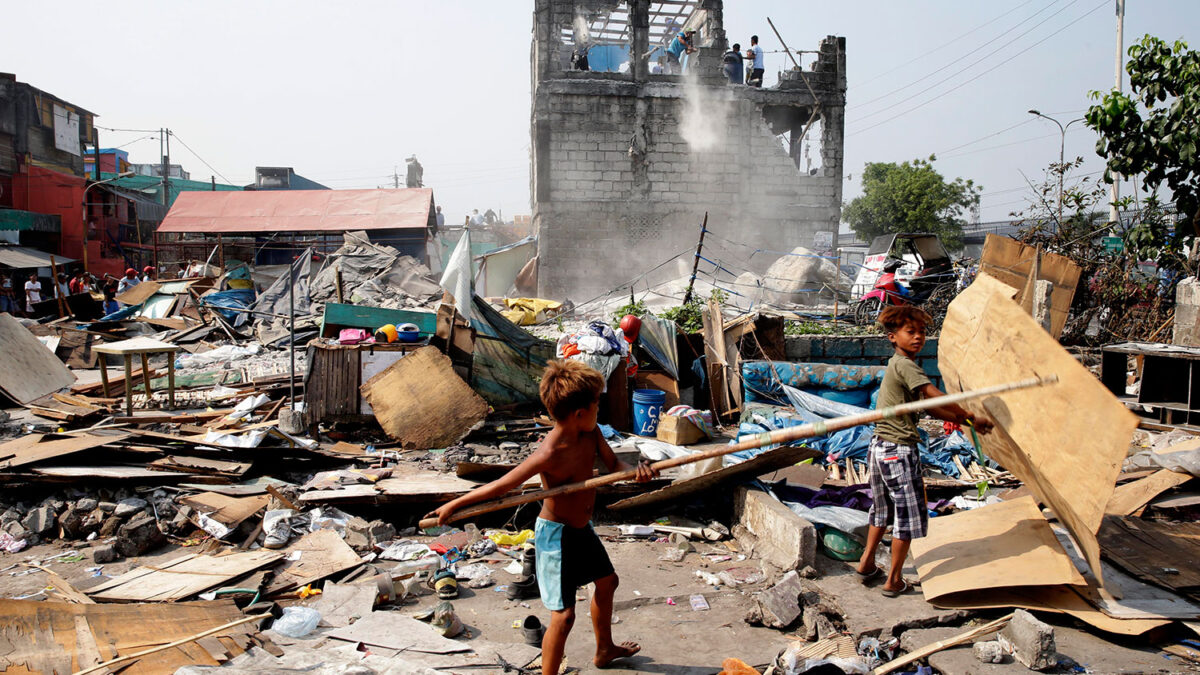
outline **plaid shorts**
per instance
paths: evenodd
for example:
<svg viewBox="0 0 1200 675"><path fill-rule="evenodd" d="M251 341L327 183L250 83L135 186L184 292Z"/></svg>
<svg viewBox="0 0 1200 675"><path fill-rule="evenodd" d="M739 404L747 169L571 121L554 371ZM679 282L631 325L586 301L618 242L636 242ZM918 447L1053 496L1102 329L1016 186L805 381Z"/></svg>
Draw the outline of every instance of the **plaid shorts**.
<svg viewBox="0 0 1200 675"><path fill-rule="evenodd" d="M897 444L874 436L870 443L868 456L869 472L869 484L872 496L872 504L869 514L870 525L882 528L893 522L893 538L907 540L924 537L927 531L928 521L924 485L917 446Z"/></svg>

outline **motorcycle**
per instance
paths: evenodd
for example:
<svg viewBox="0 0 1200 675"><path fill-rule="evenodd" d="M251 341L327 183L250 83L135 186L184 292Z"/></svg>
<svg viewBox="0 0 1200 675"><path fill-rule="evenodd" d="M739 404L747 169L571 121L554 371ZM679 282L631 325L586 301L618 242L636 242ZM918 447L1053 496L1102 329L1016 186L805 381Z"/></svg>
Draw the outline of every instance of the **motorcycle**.
<svg viewBox="0 0 1200 675"><path fill-rule="evenodd" d="M894 234L879 237L873 242L867 261L859 276L859 286L870 284L870 289L864 293L854 307L854 321L861 326L874 322L884 307L891 305L920 305L934 318L934 327L939 326L949 303L973 276L973 266L967 261L956 263L952 262L937 236L932 234ZM917 271L905 285L899 277L899 272L906 263L916 263Z"/></svg>

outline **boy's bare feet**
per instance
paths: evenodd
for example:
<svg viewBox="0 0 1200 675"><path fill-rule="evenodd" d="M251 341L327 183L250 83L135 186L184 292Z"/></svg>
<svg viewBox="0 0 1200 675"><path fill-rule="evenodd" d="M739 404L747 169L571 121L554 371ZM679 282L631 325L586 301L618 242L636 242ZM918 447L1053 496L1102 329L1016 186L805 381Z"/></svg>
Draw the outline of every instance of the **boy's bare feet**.
<svg viewBox="0 0 1200 675"><path fill-rule="evenodd" d="M615 644L606 649L598 650L593 660L594 665L598 668L604 668L611 664L615 659L632 656L640 651L640 646L636 643L629 640L618 645Z"/></svg>

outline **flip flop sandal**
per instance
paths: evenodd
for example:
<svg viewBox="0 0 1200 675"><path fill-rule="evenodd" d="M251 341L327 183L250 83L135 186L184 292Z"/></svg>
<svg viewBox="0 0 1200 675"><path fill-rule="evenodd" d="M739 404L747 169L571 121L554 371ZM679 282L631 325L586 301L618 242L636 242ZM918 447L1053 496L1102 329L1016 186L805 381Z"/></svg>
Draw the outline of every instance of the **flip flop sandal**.
<svg viewBox="0 0 1200 675"><path fill-rule="evenodd" d="M883 589L881 592L884 597L893 598L906 593L913 588L906 580L902 582L902 586L900 589L894 590Z"/></svg>
<svg viewBox="0 0 1200 675"><path fill-rule="evenodd" d="M860 582L864 585L868 585L882 576L884 576L884 572L881 567L876 566L871 572L864 573L856 571L860 578Z"/></svg>
<svg viewBox="0 0 1200 675"><path fill-rule="evenodd" d="M458 597L458 584L454 573L447 568L438 572L434 579L434 588L439 599L452 599Z"/></svg>

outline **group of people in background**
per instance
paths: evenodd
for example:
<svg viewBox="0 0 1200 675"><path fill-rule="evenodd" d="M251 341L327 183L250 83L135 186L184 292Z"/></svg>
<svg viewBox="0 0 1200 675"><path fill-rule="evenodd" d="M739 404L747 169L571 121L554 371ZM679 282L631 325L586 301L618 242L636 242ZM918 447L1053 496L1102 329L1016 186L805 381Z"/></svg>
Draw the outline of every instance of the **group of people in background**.
<svg viewBox="0 0 1200 675"><path fill-rule="evenodd" d="M751 45L743 54L740 44L734 43L729 50L723 56L723 71L731 84L745 84L755 87L761 87L763 82L764 68L763 51L758 42L758 36L754 34L751 38Z"/></svg>
<svg viewBox="0 0 1200 675"><path fill-rule="evenodd" d="M115 297L144 281L153 280L156 268L147 265L140 276L135 268L128 268L119 280L108 274L99 278L80 269L71 274L61 271L53 281L51 294L47 295L36 272L7 274L0 271L0 313L33 317L36 310L33 306L47 299L100 291L103 295L103 307L105 316L118 311L120 306Z"/></svg>

